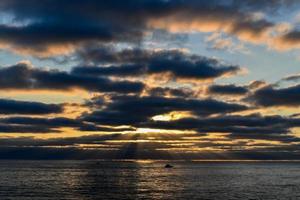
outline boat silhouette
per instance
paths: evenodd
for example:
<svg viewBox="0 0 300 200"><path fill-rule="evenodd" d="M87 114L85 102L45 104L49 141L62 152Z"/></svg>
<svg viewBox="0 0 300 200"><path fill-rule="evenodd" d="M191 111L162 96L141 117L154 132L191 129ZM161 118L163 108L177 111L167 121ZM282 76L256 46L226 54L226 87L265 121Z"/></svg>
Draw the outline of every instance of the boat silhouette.
<svg viewBox="0 0 300 200"><path fill-rule="evenodd" d="M169 164L167 164L166 163L165 168L173 168L173 166Z"/></svg>

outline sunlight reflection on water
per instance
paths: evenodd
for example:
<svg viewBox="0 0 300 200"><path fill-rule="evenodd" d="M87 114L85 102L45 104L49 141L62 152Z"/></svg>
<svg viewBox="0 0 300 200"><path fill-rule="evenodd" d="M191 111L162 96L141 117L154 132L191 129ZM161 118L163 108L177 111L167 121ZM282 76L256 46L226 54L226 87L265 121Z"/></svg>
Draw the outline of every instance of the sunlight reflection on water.
<svg viewBox="0 0 300 200"><path fill-rule="evenodd" d="M81 200L108 199L234 199L292 199L300 199L300 163L284 162L263 163L251 162L244 163L234 162L171 162L176 166L171 169L164 169L165 162L152 162L148 161L132 162L116 161L112 162L102 161L0 161L0 199L24 200L59 199Z"/></svg>

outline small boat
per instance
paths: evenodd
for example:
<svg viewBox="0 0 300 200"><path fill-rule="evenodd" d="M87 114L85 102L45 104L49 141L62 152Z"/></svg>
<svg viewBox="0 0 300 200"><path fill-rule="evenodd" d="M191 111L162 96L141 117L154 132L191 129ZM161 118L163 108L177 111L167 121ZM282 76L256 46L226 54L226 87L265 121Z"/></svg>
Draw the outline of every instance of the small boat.
<svg viewBox="0 0 300 200"><path fill-rule="evenodd" d="M166 163L165 168L173 168L173 166L169 164L167 164Z"/></svg>

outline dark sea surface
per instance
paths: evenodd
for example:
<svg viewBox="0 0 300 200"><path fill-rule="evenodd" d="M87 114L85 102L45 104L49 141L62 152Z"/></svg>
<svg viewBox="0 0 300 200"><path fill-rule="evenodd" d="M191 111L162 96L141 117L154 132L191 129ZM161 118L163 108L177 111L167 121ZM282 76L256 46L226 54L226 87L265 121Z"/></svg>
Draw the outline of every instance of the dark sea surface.
<svg viewBox="0 0 300 200"><path fill-rule="evenodd" d="M42 200L46 199L57 200L61 199L72 200L117 199L161 199L165 200L180 199L188 200L197 199L217 199L224 200L231 199L248 200L246 199L277 200L293 200L300 199L300 162L179 162L169 161L175 167L169 169L163 168L167 161L151 162L115 161L0 161L0 199L3 200L9 199L14 200Z"/></svg>

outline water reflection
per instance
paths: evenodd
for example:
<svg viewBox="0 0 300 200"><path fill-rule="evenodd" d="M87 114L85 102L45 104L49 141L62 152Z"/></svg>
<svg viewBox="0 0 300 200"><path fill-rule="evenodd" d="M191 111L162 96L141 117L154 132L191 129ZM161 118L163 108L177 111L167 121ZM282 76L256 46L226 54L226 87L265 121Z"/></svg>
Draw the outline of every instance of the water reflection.
<svg viewBox="0 0 300 200"><path fill-rule="evenodd" d="M88 162L83 164L82 168L88 170L81 176L77 177L78 184L79 188L76 188L77 193L81 196L81 199L136 199L137 197L139 174L138 172L139 168L138 164L133 162L128 162L120 164L116 162Z"/></svg>
<svg viewBox="0 0 300 200"><path fill-rule="evenodd" d="M191 200L196 199L228 199L232 200L245 199L262 199L266 200L281 199L300 199L300 163L201 163L185 162L171 163L176 167L171 169L164 168L165 162L136 162L120 161L116 162L88 161L0 161L0 199L20 200L55 200L59 199L70 200L126 199L187 199Z"/></svg>
<svg viewBox="0 0 300 200"><path fill-rule="evenodd" d="M75 192L79 199L158 199L171 199L175 197L174 192L176 190L176 194L180 194L180 189L183 188L182 182L178 182L178 177L182 175L176 170L163 168L164 164L158 163L130 162L93 162L86 162L79 167L88 170L80 174L73 174L73 177L66 177L66 179L77 179L75 185L73 180L68 184L71 187L67 190L71 190Z"/></svg>

